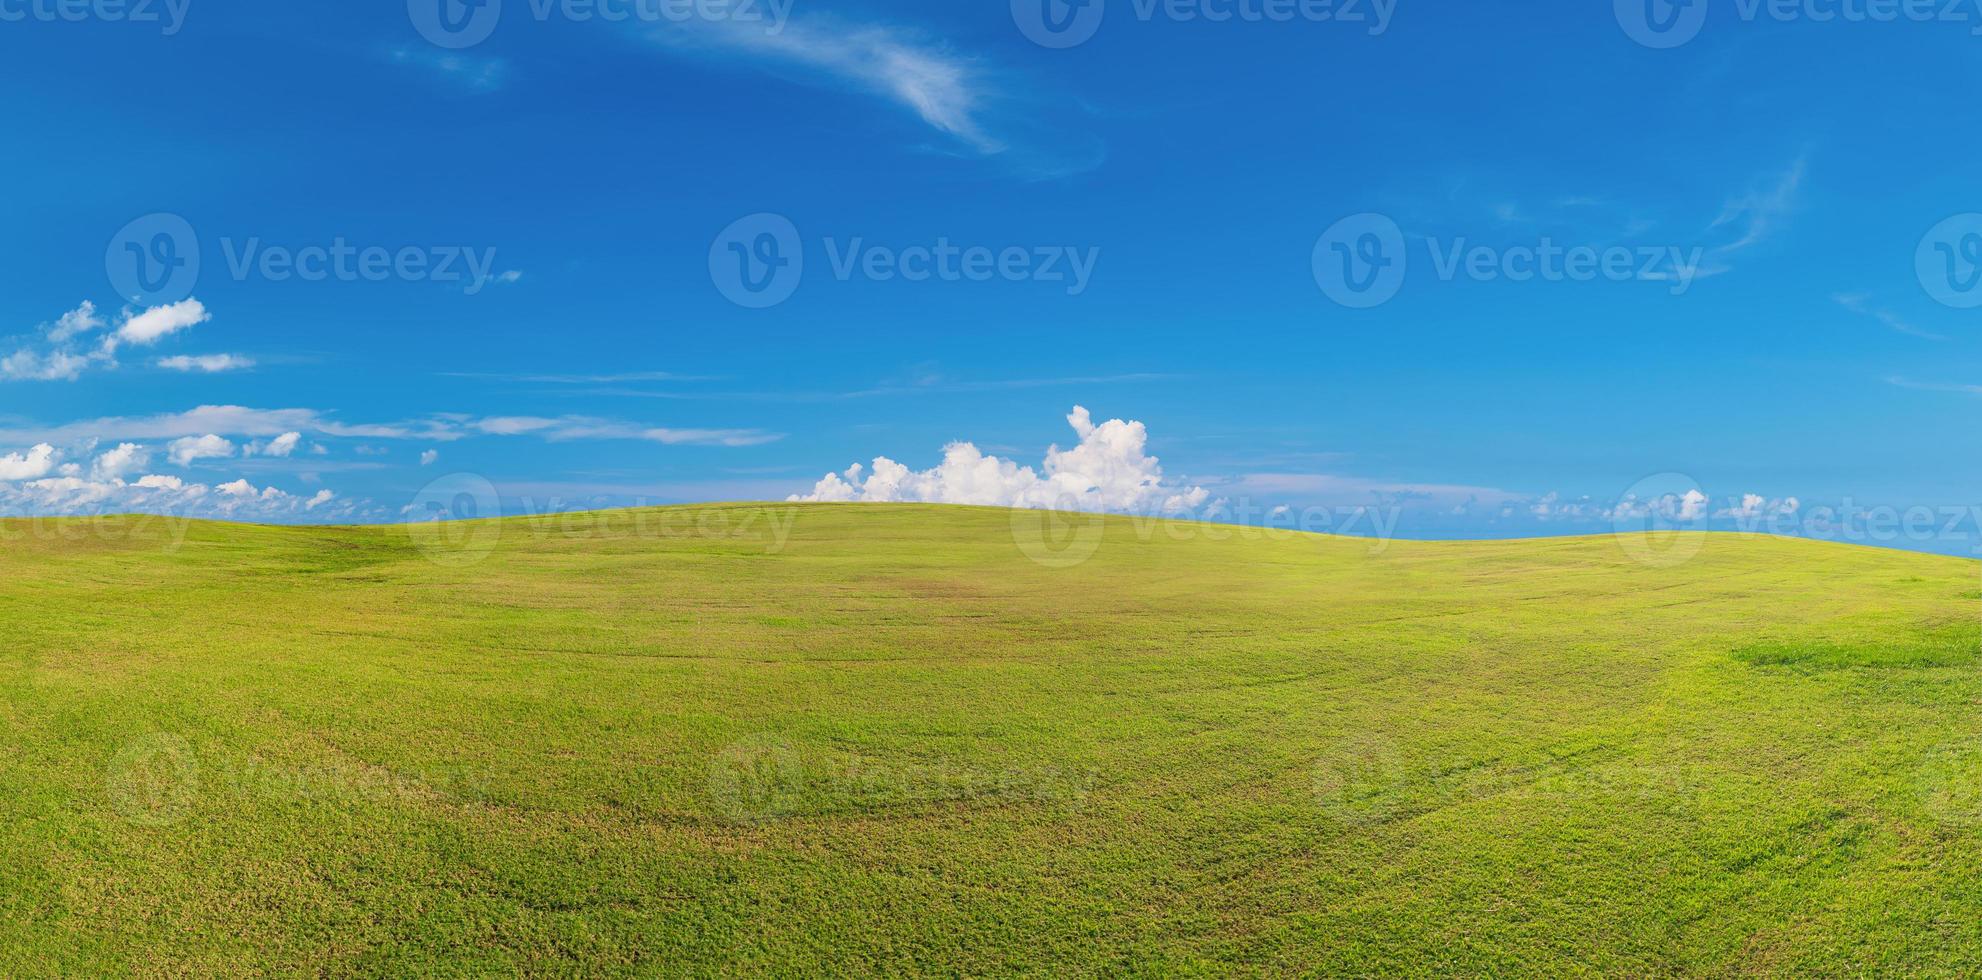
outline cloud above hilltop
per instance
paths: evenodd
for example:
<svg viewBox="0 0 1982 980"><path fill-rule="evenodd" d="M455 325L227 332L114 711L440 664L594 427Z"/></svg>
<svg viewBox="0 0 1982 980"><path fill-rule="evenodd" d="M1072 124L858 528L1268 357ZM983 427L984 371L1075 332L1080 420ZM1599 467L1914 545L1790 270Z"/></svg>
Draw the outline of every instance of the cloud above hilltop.
<svg viewBox="0 0 1982 980"><path fill-rule="evenodd" d="M941 464L921 472L883 456L874 459L870 468L861 464L824 476L808 494L793 495L790 500L805 502L910 502L1109 512L1186 514L1203 507L1211 497L1205 488L1167 483L1159 460L1147 454L1148 431L1142 422L1115 419L1096 425L1086 408L1077 406L1066 419L1080 440L1072 449L1050 446L1039 469L984 453L971 442L953 442L944 448Z"/></svg>

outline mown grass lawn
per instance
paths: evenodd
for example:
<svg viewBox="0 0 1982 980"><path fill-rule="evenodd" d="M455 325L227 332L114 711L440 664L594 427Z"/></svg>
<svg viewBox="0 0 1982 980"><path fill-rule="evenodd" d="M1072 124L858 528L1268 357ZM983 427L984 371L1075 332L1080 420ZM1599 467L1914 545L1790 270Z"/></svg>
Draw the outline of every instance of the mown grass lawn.
<svg viewBox="0 0 1982 980"><path fill-rule="evenodd" d="M0 526L0 974L1005 974L1978 974L1982 963L1982 567L1969 561L1779 539L1709 536L1689 561L1644 564L1610 538L1479 544L1390 543L1109 519L1091 551L1041 553L1008 511L920 507L771 505L672 509L444 528L278 529L129 518Z"/></svg>

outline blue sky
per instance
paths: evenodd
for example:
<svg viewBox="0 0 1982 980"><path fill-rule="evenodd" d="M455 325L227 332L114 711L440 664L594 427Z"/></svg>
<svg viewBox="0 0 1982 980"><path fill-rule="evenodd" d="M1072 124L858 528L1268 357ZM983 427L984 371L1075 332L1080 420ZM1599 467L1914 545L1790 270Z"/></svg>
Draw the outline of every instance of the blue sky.
<svg viewBox="0 0 1982 980"><path fill-rule="evenodd" d="M476 10L451 0L379 4L0 0L0 44L14 92L1 108L0 234L0 512L27 514L159 507L273 520L399 520L436 480L486 479L505 510L812 495L1148 509L1259 522L1385 508L1407 537L1589 533L1647 514L1718 528L1769 518L1798 533L1818 508L1922 508L1961 517L1976 499L1974 277L1982 256L1972 103L1982 6L1633 0L1602 4L1092 0L964 3L506 1ZM1872 542L1970 553L1976 520L1958 534L1892 532ZM870 486L877 456L902 463L907 476Z"/></svg>

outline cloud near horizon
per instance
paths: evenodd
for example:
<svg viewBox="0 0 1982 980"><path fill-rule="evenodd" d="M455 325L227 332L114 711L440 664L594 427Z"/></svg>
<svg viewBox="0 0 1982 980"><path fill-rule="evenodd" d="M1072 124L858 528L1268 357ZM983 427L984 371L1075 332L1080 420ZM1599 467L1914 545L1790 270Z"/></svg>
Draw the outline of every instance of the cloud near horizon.
<svg viewBox="0 0 1982 980"><path fill-rule="evenodd" d="M1073 449L1048 448L1041 470L985 454L970 442L956 441L945 447L943 461L931 470L915 471L884 456L874 459L871 470L860 464L822 478L809 494L790 496L792 502L912 502L1100 512L1186 514L1204 506L1211 498L1208 490L1166 483L1159 459L1146 454L1148 434L1143 422L1111 420L1096 426L1086 408L1077 406L1066 419L1081 441Z"/></svg>

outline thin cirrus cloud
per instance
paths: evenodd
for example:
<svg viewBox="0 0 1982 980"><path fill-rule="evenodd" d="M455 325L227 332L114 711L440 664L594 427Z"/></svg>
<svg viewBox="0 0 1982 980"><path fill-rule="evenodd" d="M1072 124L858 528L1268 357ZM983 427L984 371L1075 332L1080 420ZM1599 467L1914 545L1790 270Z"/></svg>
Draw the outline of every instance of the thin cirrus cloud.
<svg viewBox="0 0 1982 980"><path fill-rule="evenodd" d="M243 356L227 354L193 356L184 355L162 358L156 362L158 367L166 370L189 373L219 373L253 369L256 361Z"/></svg>
<svg viewBox="0 0 1982 980"><path fill-rule="evenodd" d="M904 27L874 23L852 23L823 14L781 23L776 30L759 23L720 18L700 18L656 28L650 33L657 42L672 50L724 61L738 61L788 73L816 84L865 92L908 110L967 154L1000 158L1028 177L1047 178L1082 172L1099 165L1105 155L1083 118L1064 115L1078 101L1037 98L1016 76L990 68L983 59L956 53L951 47Z"/></svg>
<svg viewBox="0 0 1982 980"><path fill-rule="evenodd" d="M481 418L465 415L438 415L427 419L382 423L347 423L315 409L258 409L239 406L202 406L185 412L139 417L110 417L45 427L23 426L0 429L0 445L49 444L68 445L99 441L175 440L208 436L273 440L277 446L291 433L342 439L411 440L451 442L478 436L534 436L550 441L645 441L677 446L749 447L779 441L783 434L743 428L674 428L586 416Z"/></svg>

